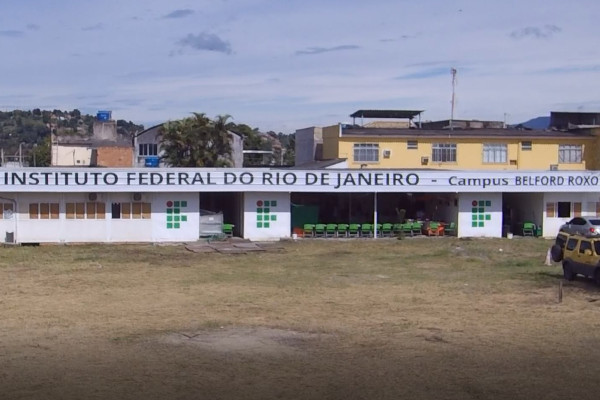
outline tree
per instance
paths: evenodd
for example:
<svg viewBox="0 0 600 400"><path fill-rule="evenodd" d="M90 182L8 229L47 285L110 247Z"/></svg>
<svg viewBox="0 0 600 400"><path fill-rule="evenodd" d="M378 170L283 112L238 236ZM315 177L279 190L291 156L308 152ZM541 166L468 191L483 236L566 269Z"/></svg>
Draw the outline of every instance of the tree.
<svg viewBox="0 0 600 400"><path fill-rule="evenodd" d="M50 166L51 162L50 136L46 136L46 137L40 144L34 145L30 154L28 158L29 166L38 167L46 167Z"/></svg>
<svg viewBox="0 0 600 400"><path fill-rule="evenodd" d="M227 127L230 116L226 115L217 116L215 121L211 121L204 113L193 113L193 117L185 118L181 120L167 122L159 130L161 148L163 152L162 160L168 165L176 167L227 167L232 165L232 159L231 154L232 150L231 143Z"/></svg>

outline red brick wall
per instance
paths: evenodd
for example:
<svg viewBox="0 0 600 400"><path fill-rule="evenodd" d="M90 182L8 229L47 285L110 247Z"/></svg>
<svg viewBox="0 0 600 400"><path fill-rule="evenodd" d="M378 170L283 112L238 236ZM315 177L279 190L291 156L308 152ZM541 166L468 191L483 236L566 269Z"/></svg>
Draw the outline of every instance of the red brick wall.
<svg viewBox="0 0 600 400"><path fill-rule="evenodd" d="M97 150L97 166L102 167L133 167L133 148L127 147L98 147Z"/></svg>

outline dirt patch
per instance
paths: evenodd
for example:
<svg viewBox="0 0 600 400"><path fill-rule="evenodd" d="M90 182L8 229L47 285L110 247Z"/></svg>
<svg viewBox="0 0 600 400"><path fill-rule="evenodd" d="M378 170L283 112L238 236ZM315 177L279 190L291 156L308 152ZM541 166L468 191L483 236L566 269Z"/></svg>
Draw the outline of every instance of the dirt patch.
<svg viewBox="0 0 600 400"><path fill-rule="evenodd" d="M211 351L228 353L247 354L265 354L272 355L285 354L289 355L307 348L312 342L323 339L326 335L262 327L223 327L216 330L204 331L173 332L158 338L158 341L169 344L181 346L192 346Z"/></svg>

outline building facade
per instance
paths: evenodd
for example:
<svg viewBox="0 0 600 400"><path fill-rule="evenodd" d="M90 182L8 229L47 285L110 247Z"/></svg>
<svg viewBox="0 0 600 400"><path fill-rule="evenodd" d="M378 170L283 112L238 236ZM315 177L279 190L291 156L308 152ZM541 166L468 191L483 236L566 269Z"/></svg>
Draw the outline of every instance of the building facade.
<svg viewBox="0 0 600 400"><path fill-rule="evenodd" d="M537 131L508 129L434 130L416 129L390 129L368 128L340 124L323 128L323 159L347 158L349 168L419 168L442 169L493 170L582 170L598 168L598 158L596 149L600 148L599 137L590 132Z"/></svg>
<svg viewBox="0 0 600 400"><path fill-rule="evenodd" d="M299 206L317 207L313 222L330 223L371 223L394 222L394 208L406 209L408 218L412 212L423 212L423 218L457 223L457 235L463 237L500 237L510 231L518 234L523 222L531 222L540 227L542 236L553 237L559 226L575 216L600 216L600 171L458 171L321 169L316 170L262 169L230 169L135 168L123 169L95 168L27 168L0 170L0 234L6 242L24 243L121 242L168 242L195 241L202 236L200 220L204 209L222 213L226 222L236 225L236 235L253 240L277 240L291 236L298 223L295 214Z"/></svg>

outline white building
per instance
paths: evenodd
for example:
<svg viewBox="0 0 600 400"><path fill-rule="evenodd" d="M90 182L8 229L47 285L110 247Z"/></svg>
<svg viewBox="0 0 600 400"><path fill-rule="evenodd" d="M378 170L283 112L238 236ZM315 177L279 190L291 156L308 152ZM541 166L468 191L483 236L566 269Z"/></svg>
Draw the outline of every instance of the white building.
<svg viewBox="0 0 600 400"><path fill-rule="evenodd" d="M348 221L358 215L370 222L382 222L391 217L389 211L411 198L423 196L424 210L439 220L456 222L458 237L501 237L508 221L513 224L527 220L543 227L542 236L550 237L555 235L560 225L574 216L598 216L600 212L600 171L474 172L460 171L382 170L360 170L220 169L143 168L129 169L83 168L0 169L0 238L15 243L72 242L149 242L194 241L199 238L201 209L222 212L226 222L235 224L235 234L253 240L275 240L292 236L296 206L311 204L320 209L315 218L337 223Z"/></svg>

